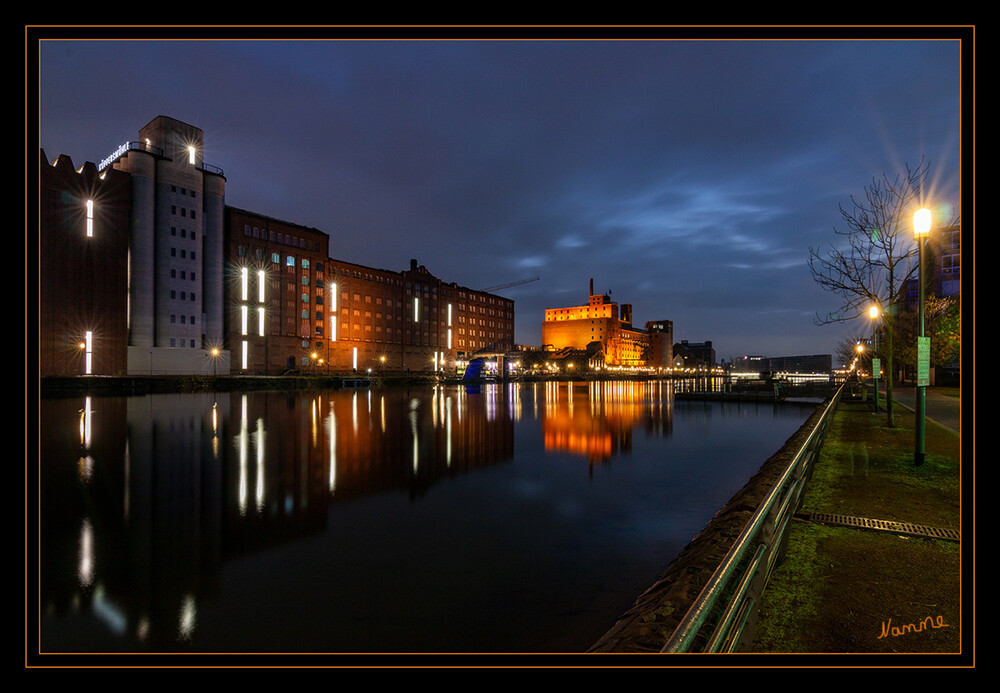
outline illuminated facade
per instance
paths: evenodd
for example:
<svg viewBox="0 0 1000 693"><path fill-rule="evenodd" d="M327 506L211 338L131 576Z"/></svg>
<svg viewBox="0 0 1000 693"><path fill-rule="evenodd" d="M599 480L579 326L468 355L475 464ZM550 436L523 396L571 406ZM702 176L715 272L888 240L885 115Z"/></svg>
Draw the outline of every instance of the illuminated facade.
<svg viewBox="0 0 1000 693"><path fill-rule="evenodd" d="M568 348L583 349L596 342L600 343L606 365L642 368L666 368L670 366L672 337L672 321L664 320L647 323L645 329L632 326L632 304L618 304L612 301L608 295L594 293L592 279L588 304L564 308L546 309L542 330L542 341L545 348L556 351Z"/></svg>
<svg viewBox="0 0 1000 693"><path fill-rule="evenodd" d="M125 288L128 275L128 245L131 191L129 176L113 171L101 174L92 162L76 170L70 157L63 155L50 164L40 150L39 193L39 369L41 374L64 376L87 375L125 375L128 316Z"/></svg>
<svg viewBox="0 0 1000 693"><path fill-rule="evenodd" d="M139 140L124 143L97 165L89 163L77 174L66 156L50 167L41 151L40 237L41 277L62 279L41 283L42 375L115 374L143 375L410 372L455 372L477 353L514 350L514 301L443 281L413 260L408 270L394 272L330 258L328 233L225 205L224 172L203 161L204 137L200 129L161 115L139 130Z"/></svg>
<svg viewBox="0 0 1000 693"><path fill-rule="evenodd" d="M325 373L455 372L476 350L512 350L514 301L441 281L413 259L409 270L398 272L368 267L328 257L329 236L322 231L227 207L228 251L227 344L232 354L230 369L233 373L278 374L289 372Z"/></svg>
<svg viewBox="0 0 1000 693"><path fill-rule="evenodd" d="M325 370L330 308L336 305L328 286L326 269L328 236L316 229L291 224L239 209L226 207L227 246L226 315L226 345L230 354L230 372L277 375L288 372L315 372Z"/></svg>
<svg viewBox="0 0 1000 693"><path fill-rule="evenodd" d="M223 228L225 181L222 171L203 162L203 134L200 129L161 115L139 130L139 141L125 143L101 163L98 168L128 172L131 177L132 190L131 229L129 249L130 274L128 285L129 316L128 369L130 374L210 373L217 365L205 354L223 345Z"/></svg>

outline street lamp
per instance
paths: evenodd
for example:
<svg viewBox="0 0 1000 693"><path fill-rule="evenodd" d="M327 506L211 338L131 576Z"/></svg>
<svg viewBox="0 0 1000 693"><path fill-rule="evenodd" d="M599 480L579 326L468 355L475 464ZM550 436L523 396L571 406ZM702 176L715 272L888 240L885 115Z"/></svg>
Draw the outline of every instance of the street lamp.
<svg viewBox="0 0 1000 693"><path fill-rule="evenodd" d="M211 355L213 362L213 377L217 377L217 363L219 355L219 348L215 347L211 349Z"/></svg>
<svg viewBox="0 0 1000 693"><path fill-rule="evenodd" d="M931 211L925 208L915 212L913 222L914 234L918 244L918 319L917 358L916 409L914 465L919 466L923 464L925 453L925 433L926 387L928 383L929 355L929 344L925 336L924 313L924 245L929 235L931 224Z"/></svg>
<svg viewBox="0 0 1000 693"><path fill-rule="evenodd" d="M872 355L871 359L872 365L872 372L874 384L874 404L875 412L879 411L879 398L878 381L880 366L880 361L876 356L878 352L877 343L876 322L879 317L879 310L877 305L872 305L869 311L869 316L872 321Z"/></svg>

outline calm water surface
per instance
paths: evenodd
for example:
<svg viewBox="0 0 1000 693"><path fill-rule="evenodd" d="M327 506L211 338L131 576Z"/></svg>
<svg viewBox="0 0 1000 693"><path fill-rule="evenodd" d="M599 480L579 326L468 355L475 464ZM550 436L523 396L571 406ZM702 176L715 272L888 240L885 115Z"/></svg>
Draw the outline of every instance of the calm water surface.
<svg viewBox="0 0 1000 693"><path fill-rule="evenodd" d="M807 418L812 409L791 405L706 403L674 400L670 383L617 382L391 388L323 392L191 394L43 400L40 472L40 646L42 652L577 652L591 646L656 578L711 517Z"/></svg>

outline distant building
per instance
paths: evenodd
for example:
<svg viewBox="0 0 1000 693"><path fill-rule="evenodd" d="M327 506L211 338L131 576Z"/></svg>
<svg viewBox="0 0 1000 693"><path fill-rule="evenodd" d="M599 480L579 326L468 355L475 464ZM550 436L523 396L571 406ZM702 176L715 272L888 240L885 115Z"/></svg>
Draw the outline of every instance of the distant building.
<svg viewBox="0 0 1000 693"><path fill-rule="evenodd" d="M589 300L586 305L546 309L542 330L542 342L547 349L557 352L564 349L593 350L592 344L598 343L604 356L605 365L648 368L666 368L670 367L672 335L672 321L664 320L647 323L645 329L632 326L632 304L616 304L607 294L594 294L591 278Z"/></svg>
<svg viewBox="0 0 1000 693"><path fill-rule="evenodd" d="M826 354L810 355L775 357L746 356L734 358L731 363L731 371L737 373L782 373L803 374L830 373L832 369L832 355Z"/></svg>
<svg viewBox="0 0 1000 693"><path fill-rule="evenodd" d="M716 365L716 353L710 340L702 343L691 343L686 340L682 340L680 344L680 348L693 358L706 367L711 368Z"/></svg>

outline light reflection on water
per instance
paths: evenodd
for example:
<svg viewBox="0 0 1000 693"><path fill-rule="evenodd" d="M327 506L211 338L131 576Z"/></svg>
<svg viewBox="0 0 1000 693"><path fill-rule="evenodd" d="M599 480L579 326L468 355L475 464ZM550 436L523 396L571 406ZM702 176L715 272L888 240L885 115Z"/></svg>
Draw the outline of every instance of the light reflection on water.
<svg viewBox="0 0 1000 693"><path fill-rule="evenodd" d="M728 499L804 421L811 410L803 407L673 400L670 383L653 381L402 387L324 392L188 394L42 401L40 615L42 652L90 651L321 652L502 652L583 651L603 634Z"/></svg>

